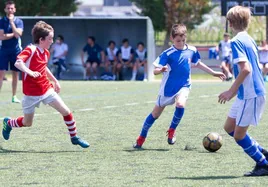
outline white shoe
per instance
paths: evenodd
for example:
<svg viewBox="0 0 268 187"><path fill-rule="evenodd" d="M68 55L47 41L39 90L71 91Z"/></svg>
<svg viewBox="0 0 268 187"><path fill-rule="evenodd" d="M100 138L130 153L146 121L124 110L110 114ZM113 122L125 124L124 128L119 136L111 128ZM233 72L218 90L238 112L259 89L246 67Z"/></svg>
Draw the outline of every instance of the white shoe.
<svg viewBox="0 0 268 187"><path fill-rule="evenodd" d="M145 82L147 82L149 80L145 78L145 79L142 80Z"/></svg>

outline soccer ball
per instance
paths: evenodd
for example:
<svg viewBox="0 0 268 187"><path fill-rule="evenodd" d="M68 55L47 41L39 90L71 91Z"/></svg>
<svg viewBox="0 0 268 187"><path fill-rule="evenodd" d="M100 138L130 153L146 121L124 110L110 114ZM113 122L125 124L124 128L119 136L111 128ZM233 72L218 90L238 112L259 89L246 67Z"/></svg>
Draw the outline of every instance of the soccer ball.
<svg viewBox="0 0 268 187"><path fill-rule="evenodd" d="M203 144L204 148L210 152L215 152L221 148L222 144L222 136L215 132L211 132L207 134L203 139Z"/></svg>

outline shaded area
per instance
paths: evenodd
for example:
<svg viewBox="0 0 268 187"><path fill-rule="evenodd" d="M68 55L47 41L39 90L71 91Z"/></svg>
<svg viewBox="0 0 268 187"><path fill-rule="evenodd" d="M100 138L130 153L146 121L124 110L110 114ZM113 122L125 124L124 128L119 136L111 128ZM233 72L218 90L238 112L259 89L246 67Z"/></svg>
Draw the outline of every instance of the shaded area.
<svg viewBox="0 0 268 187"><path fill-rule="evenodd" d="M169 149L150 149L144 148L136 149L132 148L134 149L128 149L122 150L126 152L130 152L145 151L154 151L165 152L171 150Z"/></svg>
<svg viewBox="0 0 268 187"><path fill-rule="evenodd" d="M164 179L168 179L183 180L218 180L227 179L231 179L240 178L240 176L198 176L194 177L168 177Z"/></svg>
<svg viewBox="0 0 268 187"><path fill-rule="evenodd" d="M40 153L44 154L43 153L47 154L45 153L67 153L80 152L84 152L82 151L71 151L63 150L47 151L43 151L27 150L12 150L6 149L2 147L0 147L0 154L5 154L20 153L34 153L32 154L36 153L40 154Z"/></svg>

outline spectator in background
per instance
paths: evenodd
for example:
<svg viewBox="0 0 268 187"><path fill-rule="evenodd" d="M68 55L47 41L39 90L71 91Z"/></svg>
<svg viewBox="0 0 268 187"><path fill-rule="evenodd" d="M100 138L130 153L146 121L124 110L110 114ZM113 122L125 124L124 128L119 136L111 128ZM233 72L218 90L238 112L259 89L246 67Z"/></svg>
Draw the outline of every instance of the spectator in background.
<svg viewBox="0 0 268 187"><path fill-rule="evenodd" d="M231 46L230 37L229 33L225 33L224 36L224 40L220 41L218 48L221 53L222 58L221 67L223 71L227 78L226 79L227 81L232 80L233 77L231 71L232 73L231 60Z"/></svg>
<svg viewBox="0 0 268 187"><path fill-rule="evenodd" d="M106 59L105 67L106 71L106 72L110 72L110 66L112 69L113 77L114 81L116 79L116 75L115 70L117 63L118 62L116 54L117 54L118 50L114 41L109 41L108 46L105 51Z"/></svg>
<svg viewBox="0 0 268 187"><path fill-rule="evenodd" d="M135 80L136 80L136 76L137 72L138 71L140 67L144 67L144 77L143 81L147 81L147 50L145 49L144 44L143 42L139 42L137 45L137 48L135 52L135 60L136 60L133 68L132 81Z"/></svg>
<svg viewBox="0 0 268 187"><path fill-rule="evenodd" d="M132 70L132 78L133 76L133 69L134 65L133 60L134 56L134 52L133 48L129 45L129 43L128 39L124 38L122 42L122 45L119 50L117 55L119 60L119 61L116 67L116 72L118 76L120 76L122 71L122 68L131 68ZM123 78L119 78L120 81Z"/></svg>
<svg viewBox="0 0 268 187"><path fill-rule="evenodd" d="M10 69L12 72L12 102L15 103L20 103L20 101L16 96L17 87L19 70L14 66L17 56L21 51L21 42L20 37L22 36L23 30L23 21L20 19L14 16L14 15L16 11L15 3L12 1L7 1L5 4L5 8L4 10L6 14L0 21L0 40L2 40L2 45L0 51L0 89L1 89L3 81L5 75L5 71L8 71L10 64Z"/></svg>
<svg viewBox="0 0 268 187"><path fill-rule="evenodd" d="M101 63L104 63L105 55L103 50L99 45L95 43L95 37L91 36L89 36L87 42L87 43L84 47L81 53L81 60L83 65L86 69L86 79L89 80L91 79L90 75L91 71L91 67L93 71L93 75L92 79L94 80L97 80L98 65L99 67ZM88 57L86 61L84 61L84 57L85 51L88 55Z"/></svg>
<svg viewBox="0 0 268 187"><path fill-rule="evenodd" d="M267 75L268 71L268 46L266 41L264 40L262 41L261 42L261 46L258 47L259 53L260 67L261 67L264 78L264 82L265 80L267 83L268 79Z"/></svg>
<svg viewBox="0 0 268 187"><path fill-rule="evenodd" d="M65 42L64 44L64 37L62 35L58 35L56 41L52 46L50 52L53 56L52 61L54 65L57 65L57 72L56 77L59 81L61 78L61 74L62 68L67 71L69 70L65 63L66 58L68 51L68 46Z"/></svg>

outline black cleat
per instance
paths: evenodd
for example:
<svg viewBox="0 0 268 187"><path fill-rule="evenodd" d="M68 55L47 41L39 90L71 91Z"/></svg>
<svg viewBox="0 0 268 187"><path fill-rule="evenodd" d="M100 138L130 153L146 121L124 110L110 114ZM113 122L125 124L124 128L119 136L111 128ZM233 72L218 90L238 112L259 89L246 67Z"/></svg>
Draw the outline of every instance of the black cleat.
<svg viewBox="0 0 268 187"><path fill-rule="evenodd" d="M244 176L248 177L253 176L268 176L268 165L256 165L254 169L253 170L249 172L244 174Z"/></svg>
<svg viewBox="0 0 268 187"><path fill-rule="evenodd" d="M267 161L268 159L268 151L264 149L263 148L262 153L265 157L266 159Z"/></svg>

